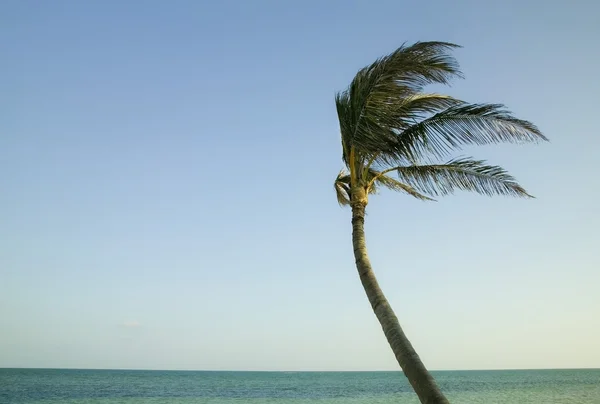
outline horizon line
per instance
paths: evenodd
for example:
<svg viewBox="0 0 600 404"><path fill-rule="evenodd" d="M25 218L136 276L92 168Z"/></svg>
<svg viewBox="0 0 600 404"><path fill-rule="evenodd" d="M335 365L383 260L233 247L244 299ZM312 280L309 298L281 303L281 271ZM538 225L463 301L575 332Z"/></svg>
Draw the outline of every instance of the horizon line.
<svg viewBox="0 0 600 404"><path fill-rule="evenodd" d="M402 369L392 370L240 370L222 369L218 370L210 369L171 369L143 368L89 368L67 367L4 367L0 366L0 370L86 370L109 371L139 371L180 372L208 372L239 373L351 373L402 372ZM600 370L600 367L559 367L557 368L491 368L469 369L432 369L431 372L455 372L486 371L534 371L567 370Z"/></svg>

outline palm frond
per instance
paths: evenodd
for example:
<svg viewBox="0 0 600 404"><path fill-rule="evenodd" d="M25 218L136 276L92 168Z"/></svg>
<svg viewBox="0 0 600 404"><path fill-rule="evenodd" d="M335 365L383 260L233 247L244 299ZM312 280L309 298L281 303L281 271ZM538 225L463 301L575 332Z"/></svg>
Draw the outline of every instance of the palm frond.
<svg viewBox="0 0 600 404"><path fill-rule="evenodd" d="M520 197L531 197L503 167L487 165L484 161L465 159L455 159L444 164L434 165L420 165L400 167L396 170L400 181L414 187L417 191L436 196L451 194L456 190L470 191L489 196L496 195L504 195Z"/></svg>
<svg viewBox="0 0 600 404"><path fill-rule="evenodd" d="M517 143L544 141L548 140L533 123L516 118L500 104L462 104L449 108L417 123L398 134L398 143L393 155L398 158L407 157L414 159L430 154L440 157L447 156L449 152L468 144L479 145L492 144L504 142Z"/></svg>
<svg viewBox="0 0 600 404"><path fill-rule="evenodd" d="M429 42L417 42L409 46L404 44L391 53L378 59L370 65L359 70L349 87L352 98L357 101L366 100L368 95L374 92L383 92L403 95L420 92L426 85L435 83L448 84L453 77L462 77L458 62L450 53L450 51L461 46L447 42L431 41Z"/></svg>
<svg viewBox="0 0 600 404"><path fill-rule="evenodd" d="M428 201L435 201L434 199L429 197L418 191L413 187L407 184L403 183L388 176L384 174L385 175L378 175L375 180L374 184L379 184L391 190L396 191L400 191L412 196L418 199Z"/></svg>
<svg viewBox="0 0 600 404"><path fill-rule="evenodd" d="M370 101L377 110L385 111L389 113L389 118L387 119L391 126L398 130L403 130L412 126L416 123L424 119L429 117L433 114L465 103L462 101L447 95L434 93L418 93L399 100L378 100L374 95Z"/></svg>
<svg viewBox="0 0 600 404"><path fill-rule="evenodd" d="M342 206L346 206L350 205L350 176L346 172L342 170L337 176L334 182L334 187L339 205Z"/></svg>
<svg viewBox="0 0 600 404"><path fill-rule="evenodd" d="M349 163L348 158L349 151L352 145L352 138L349 134L353 133L352 119L352 112L351 112L349 95L347 91L343 91L336 94L335 99L336 108L339 120L342 145L342 159L347 164Z"/></svg>
<svg viewBox="0 0 600 404"><path fill-rule="evenodd" d="M382 104L394 105L418 94L425 85L433 83L447 84L451 78L462 75L457 62L449 51L459 46L445 42L418 42L410 46L402 46L392 53L377 60L372 64L360 70L352 81L348 89L336 95L336 102L344 150L349 150L350 145L367 150L375 149L382 132L376 127L390 128L383 120L380 108ZM346 151L343 159L347 163Z"/></svg>
<svg viewBox="0 0 600 404"><path fill-rule="evenodd" d="M397 155L402 155L406 160L416 161L416 157L410 153L410 149L404 148L402 143L399 143L399 134L435 113L463 104L464 102L447 95L422 93L408 96L404 99L394 100L388 100L372 98L367 108L369 112L363 119L363 128L367 129L372 136L365 136L363 130L356 134L353 142L362 150L378 150L378 161L388 164L397 164L400 160Z"/></svg>

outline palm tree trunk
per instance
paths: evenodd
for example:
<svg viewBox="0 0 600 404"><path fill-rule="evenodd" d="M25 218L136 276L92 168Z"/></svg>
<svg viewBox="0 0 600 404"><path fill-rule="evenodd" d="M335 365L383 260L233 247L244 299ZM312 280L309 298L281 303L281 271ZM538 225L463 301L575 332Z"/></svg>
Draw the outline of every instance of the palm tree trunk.
<svg viewBox="0 0 600 404"><path fill-rule="evenodd" d="M368 256L365 239L364 227L365 205L360 202L352 205L353 246L357 269L364 289L375 314L379 322L399 364L419 398L420 402L424 404L448 404L449 402L440 390L435 381L424 365L403 331L395 314L379 285L371 266Z"/></svg>

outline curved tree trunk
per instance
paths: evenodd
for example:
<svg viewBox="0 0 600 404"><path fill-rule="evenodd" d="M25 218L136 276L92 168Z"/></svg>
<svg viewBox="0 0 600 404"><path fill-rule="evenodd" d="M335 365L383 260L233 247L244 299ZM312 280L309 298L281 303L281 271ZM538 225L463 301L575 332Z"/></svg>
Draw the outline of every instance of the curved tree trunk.
<svg viewBox="0 0 600 404"><path fill-rule="evenodd" d="M435 381L422 362L403 331L395 314L380 287L371 266L366 248L364 228L365 204L361 203L354 203L352 207L353 246L357 269L363 286L369 301L400 366L419 398L422 404L448 404L449 402L440 390Z"/></svg>

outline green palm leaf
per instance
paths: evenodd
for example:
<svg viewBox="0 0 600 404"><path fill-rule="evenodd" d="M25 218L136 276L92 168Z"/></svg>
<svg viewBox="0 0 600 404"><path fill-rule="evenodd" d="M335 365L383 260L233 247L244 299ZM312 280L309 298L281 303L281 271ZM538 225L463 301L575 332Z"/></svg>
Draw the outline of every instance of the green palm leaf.
<svg viewBox="0 0 600 404"><path fill-rule="evenodd" d="M351 146L361 147L367 153L376 149L380 145L381 131L375 130L377 126L389 127L382 119L380 106L385 105L393 107L398 103L420 93L425 85L433 83L449 83L450 79L461 75L457 61L448 51L459 46L445 42L419 42L409 46L402 46L390 54L377 60L372 64L362 69L358 72L347 90L336 94L336 105L342 134L343 156L345 163L349 161L348 154Z"/></svg>
<svg viewBox="0 0 600 404"><path fill-rule="evenodd" d="M401 161L400 155L404 158L414 158L406 153L398 154L405 149L399 138L399 133L410 128L419 122L435 113L464 103L462 101L446 95L425 93L410 95L402 99L378 99L374 97L368 103L360 128L360 132L355 135L353 145L362 151L372 155L373 150L379 153L379 161L392 164ZM362 131L368 132L371 136L366 136Z"/></svg>
<svg viewBox="0 0 600 404"><path fill-rule="evenodd" d="M496 195L504 195L522 197L531 197L506 170L498 166L487 165L484 161L465 159L455 159L444 164L434 165L419 165L400 167L396 169L400 181L410 185L420 192L435 196L440 196L454 193L457 190L470 191L489 196Z"/></svg>
<svg viewBox="0 0 600 404"><path fill-rule="evenodd" d="M378 175L375 180L374 183L382 186L393 191L403 192L418 199L428 201L434 201L434 199L428 196L423 194L413 187L405 183L403 183L386 175Z"/></svg>
<svg viewBox="0 0 600 404"><path fill-rule="evenodd" d="M463 104L449 108L417 123L399 133L397 147L394 154L399 158L406 157L413 159L430 154L440 157L448 155L448 153L465 145L481 145L505 142L512 143L519 143L543 141L548 140L535 125L530 122L515 118L499 104Z"/></svg>

